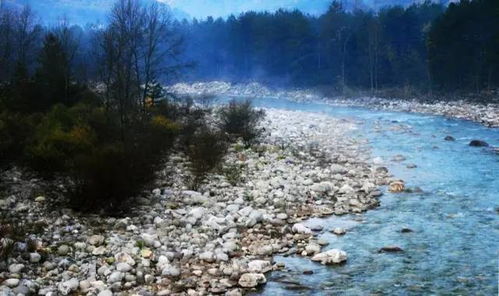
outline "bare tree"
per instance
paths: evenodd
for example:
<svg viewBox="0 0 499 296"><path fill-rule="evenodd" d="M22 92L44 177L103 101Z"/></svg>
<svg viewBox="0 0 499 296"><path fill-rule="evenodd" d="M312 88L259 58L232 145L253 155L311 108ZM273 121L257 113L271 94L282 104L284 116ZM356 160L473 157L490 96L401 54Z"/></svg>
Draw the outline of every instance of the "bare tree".
<svg viewBox="0 0 499 296"><path fill-rule="evenodd" d="M6 81L11 77L13 69L13 64L12 64L14 48L14 27L13 27L15 16L14 12L8 9L3 6L0 6L0 81Z"/></svg>
<svg viewBox="0 0 499 296"><path fill-rule="evenodd" d="M119 0L115 5L111 13L109 27L100 33L99 42L101 53L101 76L106 86L106 96L109 106L117 107L122 117L122 124L127 124L129 112L135 112L145 105L145 101L150 90L152 83L167 75L174 73L179 67L178 57L181 40L174 33L170 14L164 7L156 3L143 7L138 1L128 0Z"/></svg>
<svg viewBox="0 0 499 296"><path fill-rule="evenodd" d="M66 19L63 19L59 25L53 30L55 35L58 39L64 52L66 59L67 59L66 64L67 64L66 71L64 75L65 85L64 98L67 102L69 95L69 89L72 82L74 65L75 58L81 43L81 36L76 35L71 29Z"/></svg>
<svg viewBox="0 0 499 296"><path fill-rule="evenodd" d="M37 51L37 47L42 30L41 26L36 24L35 16L29 6L25 6L17 16L14 27L15 43L16 61L18 70L22 69L22 71L28 71L30 67L35 60L35 55Z"/></svg>

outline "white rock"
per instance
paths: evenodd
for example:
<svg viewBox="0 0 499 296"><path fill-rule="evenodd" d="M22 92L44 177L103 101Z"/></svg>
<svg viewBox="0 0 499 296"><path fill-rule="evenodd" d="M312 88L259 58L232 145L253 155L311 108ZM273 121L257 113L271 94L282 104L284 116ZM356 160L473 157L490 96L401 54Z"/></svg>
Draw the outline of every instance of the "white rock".
<svg viewBox="0 0 499 296"><path fill-rule="evenodd" d="M21 272L25 267L23 264L13 264L11 265L10 265L8 269L10 273L16 273L16 274Z"/></svg>
<svg viewBox="0 0 499 296"><path fill-rule="evenodd" d="M92 254L97 256L102 255L104 255L107 251L107 249L103 246L102 246L95 248L92 252Z"/></svg>
<svg viewBox="0 0 499 296"><path fill-rule="evenodd" d="M121 272L128 272L132 270L132 266L130 266L130 265L126 263L121 262L117 264L116 269L117 270Z"/></svg>
<svg viewBox="0 0 499 296"><path fill-rule="evenodd" d="M101 235L92 235L87 239L87 243L91 245L98 246L103 244L105 239L105 237Z"/></svg>
<svg viewBox="0 0 499 296"><path fill-rule="evenodd" d="M63 295L68 295L73 292L77 290L79 286L79 282L78 279L74 278L71 278L71 279L61 283L59 283L58 287L58 291Z"/></svg>
<svg viewBox="0 0 499 296"><path fill-rule="evenodd" d="M312 230L304 225L300 223L298 223L293 225L292 230L294 233L309 234L313 233L312 232Z"/></svg>
<svg viewBox="0 0 499 296"><path fill-rule="evenodd" d="M341 194L346 194L354 192L354 189L350 186L347 184L346 184L342 186L338 192Z"/></svg>
<svg viewBox="0 0 499 296"><path fill-rule="evenodd" d="M157 216L156 218L155 216L153 223L156 225L158 225L164 222L164 219L160 218L162 217Z"/></svg>
<svg viewBox="0 0 499 296"><path fill-rule="evenodd" d="M167 276L176 277L180 275L180 269L170 264L166 264L163 268L161 273L163 277L164 276Z"/></svg>
<svg viewBox="0 0 499 296"><path fill-rule="evenodd" d="M100 292L97 296L113 296L113 294L111 290L104 290Z"/></svg>
<svg viewBox="0 0 499 296"><path fill-rule="evenodd" d="M19 279L14 279L14 278L12 279L8 279L2 283L8 287L13 288L18 286L20 281Z"/></svg>
<svg viewBox="0 0 499 296"><path fill-rule="evenodd" d="M318 244L311 242L305 248L306 253L307 251L307 255L314 255L320 253L321 249L321 246Z"/></svg>
<svg viewBox="0 0 499 296"><path fill-rule="evenodd" d="M111 274L108 279L108 282L111 283L121 282L124 276L123 273L119 272L120 271L116 271L112 273Z"/></svg>
<svg viewBox="0 0 499 296"><path fill-rule="evenodd" d="M159 237L155 234L142 233L141 237L144 242L146 246L152 247L154 246L156 241L158 238Z"/></svg>
<svg viewBox="0 0 499 296"><path fill-rule="evenodd" d="M205 251L207 252L204 252L199 255L199 259L202 260L206 261L207 262L212 262L216 259L214 259L214 255L213 252L209 251Z"/></svg>
<svg viewBox="0 0 499 296"><path fill-rule="evenodd" d="M338 227L337 227L335 228L331 231L331 232L337 235L342 235L346 234L346 230L342 228Z"/></svg>
<svg viewBox="0 0 499 296"><path fill-rule="evenodd" d="M347 259L347 253L341 250L337 249L333 249L322 253L320 253L312 257L311 261L318 261L325 265L330 264L338 264L346 261Z"/></svg>
<svg viewBox="0 0 499 296"><path fill-rule="evenodd" d="M271 264L269 261L261 260L254 260L248 263L248 271L252 273L265 273L271 270L272 265Z"/></svg>
<svg viewBox="0 0 499 296"><path fill-rule="evenodd" d="M136 263L132 256L125 252L122 252L118 253L114 256L117 263L126 263L130 265L130 266L134 266Z"/></svg>
<svg viewBox="0 0 499 296"><path fill-rule="evenodd" d="M246 273L242 275L241 276L238 282L241 287L248 288L252 288L258 286L259 284L263 284L266 283L266 278L263 274L259 273Z"/></svg>
<svg viewBox="0 0 499 296"><path fill-rule="evenodd" d="M36 253L30 253L30 262L33 263L37 263L41 261L41 255L35 252Z"/></svg>
<svg viewBox="0 0 499 296"><path fill-rule="evenodd" d="M311 190L318 193L325 193L331 191L334 186L332 183L328 182L320 182L322 183L317 183L312 185Z"/></svg>
<svg viewBox="0 0 499 296"><path fill-rule="evenodd" d="M285 220L288 219L288 215L284 213L281 213L277 214L276 218L281 220Z"/></svg>

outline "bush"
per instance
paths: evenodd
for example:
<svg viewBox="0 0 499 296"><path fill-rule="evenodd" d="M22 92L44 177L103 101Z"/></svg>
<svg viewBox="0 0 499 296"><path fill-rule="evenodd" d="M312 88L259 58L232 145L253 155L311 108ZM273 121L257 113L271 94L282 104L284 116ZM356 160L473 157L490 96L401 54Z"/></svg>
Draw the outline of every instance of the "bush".
<svg viewBox="0 0 499 296"><path fill-rule="evenodd" d="M144 185L151 181L165 151L172 146L176 135L180 131L180 126L158 113L143 114L135 116L125 127L121 128L118 114L107 111L101 106L81 103L70 108L58 105L45 115L36 129L28 154L31 166L41 173L52 176L55 172L68 177L73 181L72 191L70 202L74 208L84 211L92 211L101 209L113 212L122 209L129 199L139 194Z"/></svg>
<svg viewBox="0 0 499 296"><path fill-rule="evenodd" d="M207 174L219 165L225 154L228 146L223 136L220 132L211 130L207 127L203 127L194 134L193 138L193 142L189 147L188 154L191 164L191 170L194 176L194 187L197 187Z"/></svg>
<svg viewBox="0 0 499 296"><path fill-rule="evenodd" d="M251 101L247 100L243 102L237 102L236 100L232 100L229 104L221 108L219 112L221 130L233 137L241 137L248 145L261 135L262 131L258 126L259 122L263 118L265 114L263 110L255 110L252 106Z"/></svg>

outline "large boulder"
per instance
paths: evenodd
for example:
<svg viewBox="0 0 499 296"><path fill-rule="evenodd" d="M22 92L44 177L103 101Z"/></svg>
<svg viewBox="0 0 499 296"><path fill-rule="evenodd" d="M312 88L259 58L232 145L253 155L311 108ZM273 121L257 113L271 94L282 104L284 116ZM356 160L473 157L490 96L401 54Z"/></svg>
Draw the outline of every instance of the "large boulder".
<svg viewBox="0 0 499 296"><path fill-rule="evenodd" d="M337 249L334 249L314 255L311 260L319 262L324 265L333 264L339 264L345 262L347 259L347 254L345 251Z"/></svg>

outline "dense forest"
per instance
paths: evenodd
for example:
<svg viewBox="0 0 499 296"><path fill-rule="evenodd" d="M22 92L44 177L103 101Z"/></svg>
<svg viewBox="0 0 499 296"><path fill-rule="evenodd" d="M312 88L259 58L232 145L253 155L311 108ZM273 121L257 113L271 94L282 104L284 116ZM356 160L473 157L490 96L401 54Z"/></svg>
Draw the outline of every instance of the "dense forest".
<svg viewBox="0 0 499 296"><path fill-rule="evenodd" d="M415 4L405 8L399 6L383 8L379 12L356 10L346 12L338 2L333 2L327 12L319 17L312 17L297 11L278 11L274 13L262 13L248 12L237 17L232 16L225 20L209 18L205 20L182 23L180 27L187 40L187 55L193 60L198 62L198 66L191 76L191 80L208 80L219 79L241 81L253 80L287 86L313 86L322 85L335 86L339 91L347 88L372 90L395 87L411 87L426 91L437 89L452 91L458 89L479 91L497 86L499 82L499 2L492 0L466 0L446 7L429 2Z"/></svg>

